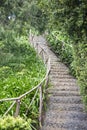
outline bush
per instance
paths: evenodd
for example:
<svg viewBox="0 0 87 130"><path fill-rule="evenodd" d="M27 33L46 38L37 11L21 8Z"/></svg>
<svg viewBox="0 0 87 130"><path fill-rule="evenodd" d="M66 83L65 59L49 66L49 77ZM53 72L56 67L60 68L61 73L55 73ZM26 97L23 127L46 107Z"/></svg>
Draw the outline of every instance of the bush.
<svg viewBox="0 0 87 130"><path fill-rule="evenodd" d="M83 102L84 102L86 106L86 111L87 109L87 53L86 55L87 51L87 45L86 44L82 44L82 42L78 42L80 43L74 46L75 53L74 56L74 63L75 61L74 67L76 71L76 74L80 88L81 93L83 97Z"/></svg>
<svg viewBox="0 0 87 130"><path fill-rule="evenodd" d="M0 98L6 98L17 97L28 91L38 84L43 78L45 75L46 69L42 60L37 55L34 49L29 45L28 38L25 36L17 36L13 35L7 34L10 32L6 32L6 36L4 33L5 38L1 41L0 42L0 81ZM29 106L36 91L36 90L30 94L26 96L22 101L21 99L20 115L20 116L24 116L26 114L27 117L32 118L30 119L34 121L34 123L33 123L35 127L38 125L38 115L39 97L39 92L37 93L36 98L33 103L31 107L29 109L28 106ZM12 103L12 101L8 101L10 102L1 102L0 105L0 116L2 116L8 109ZM9 113L10 115L14 115L16 105L15 104Z"/></svg>
<svg viewBox="0 0 87 130"><path fill-rule="evenodd" d="M60 58L66 65L70 66L73 60L73 47L71 43L65 42L64 43L65 37L64 39L59 37L59 36L56 31L56 35L55 37L55 32L51 34L47 37L47 38L50 44L51 48L58 56L59 58L60 56Z"/></svg>
<svg viewBox="0 0 87 130"><path fill-rule="evenodd" d="M79 83L81 93L83 98L83 102L85 103L86 109L87 111L87 46L85 38L83 42L83 39L81 42L80 39L77 43L75 42L74 44L74 40L71 44L71 41L70 43L68 39L66 42L65 38L62 37L62 33L61 36L61 40L60 37L57 33L56 31L56 34L54 33L49 34L47 38L49 43L50 43L50 45L52 49L65 64L67 64L70 69L70 71L72 74L73 75L78 79L78 85Z"/></svg>
<svg viewBox="0 0 87 130"><path fill-rule="evenodd" d="M31 125L31 121L29 118L27 121L20 117L15 118L11 116L6 116L8 117L0 118L0 130L32 130Z"/></svg>

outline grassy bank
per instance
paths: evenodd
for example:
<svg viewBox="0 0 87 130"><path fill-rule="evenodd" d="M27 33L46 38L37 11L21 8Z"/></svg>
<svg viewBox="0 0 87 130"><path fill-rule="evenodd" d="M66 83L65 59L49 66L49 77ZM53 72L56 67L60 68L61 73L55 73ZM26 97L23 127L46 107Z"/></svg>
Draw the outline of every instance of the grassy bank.
<svg viewBox="0 0 87 130"><path fill-rule="evenodd" d="M26 36L21 36L13 39L12 38L10 42L6 41L6 39L1 41L0 44L0 99L5 98L17 97L26 92L35 86L42 80L45 75L46 69L42 61L37 55L35 51L29 44L28 40ZM31 118L35 125L36 121L37 123L38 115L39 95L39 93L38 93L35 100L28 113L27 112L27 117ZM29 95L24 98L26 99L23 99L23 103L21 104L20 115L23 116L26 112L26 106L30 106L29 105L35 93L35 91ZM0 115L3 115L8 108L12 102L1 102L0 105ZM16 105L10 112L11 115L14 115Z"/></svg>

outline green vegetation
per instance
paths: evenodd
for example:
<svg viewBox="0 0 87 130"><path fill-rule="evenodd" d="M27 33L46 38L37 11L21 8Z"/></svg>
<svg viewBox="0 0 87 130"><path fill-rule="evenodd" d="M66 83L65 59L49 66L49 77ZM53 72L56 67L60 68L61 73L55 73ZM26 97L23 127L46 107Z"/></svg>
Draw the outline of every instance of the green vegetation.
<svg viewBox="0 0 87 130"><path fill-rule="evenodd" d="M13 35L11 36L10 34L10 39L6 39L10 41L3 40L1 45L0 48L0 87L0 98L8 98L20 96L22 94L28 91L33 87L37 85L43 78L45 75L45 68L43 63L39 57L37 55L33 48L29 45L27 37L25 36L17 37L16 39ZM33 120L34 119L38 117L38 109L39 99L39 95L38 93L36 99L34 102L32 107L30 108L31 110L29 113L29 118L30 116ZM25 104L21 104L20 114L23 116L26 112L26 110L25 103L28 107L31 101L31 100L35 93L35 91L34 91L24 99L23 100L24 103ZM0 105L0 114L4 114L4 113L8 108L11 103L12 102L2 102ZM14 113L15 105L14 107L10 112L12 116ZM28 117L28 112L27 115ZM14 41L13 39L14 37Z"/></svg>
<svg viewBox="0 0 87 130"><path fill-rule="evenodd" d="M46 30L48 33L48 41L50 42L53 49L56 53L61 59L63 61L70 67L71 71L77 78L81 89L81 93L83 97L83 100L87 109L87 42L87 0L48 0L25 0L27 1L19 0L4 0L0 2L0 98L11 97L19 96L40 82L43 77L45 73L45 69L42 62L36 55L36 53L30 45L28 45L27 35L28 35L30 29L36 30L40 33L42 33ZM27 115L33 120L36 120L38 116L38 110L39 94L38 94L35 101L34 102L32 108L28 111ZM2 101L0 108L0 114L3 114L11 103L11 102L7 103L6 101L5 105ZM34 92L27 96L23 102L28 105L35 92ZM22 103L20 113L23 117L23 113L25 113L26 109ZM11 113L13 116L13 111L12 109Z"/></svg>
<svg viewBox="0 0 87 130"><path fill-rule="evenodd" d="M73 56L74 52L74 47L73 49L72 42L67 40L70 40L67 38L66 40L66 37L61 37L63 36L59 34L61 33L57 31L52 31L51 34L50 34L46 37L50 47L51 47L51 48L61 60L62 61L70 68L70 72L75 76L76 76L75 70L73 66L73 62L74 58Z"/></svg>
<svg viewBox="0 0 87 130"><path fill-rule="evenodd" d="M38 3L38 5L41 9L46 15L48 19L48 22L46 26L47 28L46 27L48 34L48 38L51 43L51 44L55 50L56 54L57 52L59 56L60 55L61 59L70 66L72 73L77 77L79 85L81 89L81 93L83 97L83 100L87 108L87 1L85 0L57 0L48 0L50 1L39 0Z"/></svg>
<svg viewBox="0 0 87 130"><path fill-rule="evenodd" d="M30 89L32 87L38 84L44 76L45 74L45 69L43 64L36 54L36 53L32 47L31 48L26 37L21 36L23 37L17 38L15 40L15 44L12 45L7 43L3 43L0 48L0 81L0 97L2 98L11 97L15 97L20 95L24 93ZM15 94L14 92L15 90Z"/></svg>
<svg viewBox="0 0 87 130"><path fill-rule="evenodd" d="M0 99L4 98L8 98L17 97L33 88L35 86L42 80L45 75L46 68L45 67L40 57L38 57L35 51L29 44L28 40L29 34L29 30L32 29L34 30L38 28L38 29L41 33L43 28L44 31L45 25L42 21L45 21L43 17L43 20L42 20L42 16L45 17L45 14L42 14L42 10L40 10L35 1L36 0L29 0L25 1L21 0L4 0L0 2L0 51ZM39 91L31 107L29 108L28 108L33 97L34 97L35 91L32 92L32 93L28 95L23 99L21 100L20 111L20 116L25 117L25 113L28 119L30 117L35 127L38 127L38 119L39 95ZM0 115L2 118L2 116L10 106L12 104L12 100L8 102L0 102ZM13 116L15 112L16 105L14 105L14 106L9 113L9 114ZM37 17L41 17L39 20ZM5 128L9 130L11 129L9 128ZM39 28L37 25L40 25ZM39 24L42 23L41 25Z"/></svg>
<svg viewBox="0 0 87 130"><path fill-rule="evenodd" d="M0 121L0 130L32 130L31 125L31 121L29 118L27 121L24 119L23 119L20 117L15 118L10 116L6 116L8 117L1 118Z"/></svg>

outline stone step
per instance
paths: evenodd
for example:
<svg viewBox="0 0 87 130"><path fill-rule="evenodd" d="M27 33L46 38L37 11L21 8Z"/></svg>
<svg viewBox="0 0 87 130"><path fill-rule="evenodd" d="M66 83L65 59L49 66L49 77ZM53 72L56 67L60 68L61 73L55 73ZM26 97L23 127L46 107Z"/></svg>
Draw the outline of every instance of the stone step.
<svg viewBox="0 0 87 130"><path fill-rule="evenodd" d="M87 114L82 110L84 110L83 107L81 100L81 98L78 91L79 91L79 88L77 84L76 85L76 81L73 77L69 75L69 70L67 66L62 63L61 62L59 58L50 50L50 47L47 47L47 44L45 39L41 36L35 36L34 41L32 42L39 43L45 49L50 57L51 61L51 67L50 78L52 87L48 88L48 95L49 97L48 104L47 108L48 107L46 114L46 116L44 120L43 126L41 130L87 130Z"/></svg>
<svg viewBox="0 0 87 130"><path fill-rule="evenodd" d="M52 57L50 54L51 59L51 63L58 62L60 62L60 58L59 61L56 57Z"/></svg>
<svg viewBox="0 0 87 130"><path fill-rule="evenodd" d="M58 70L68 71L70 70L66 67L61 66L57 66L55 67L51 66L51 70L55 70L59 71Z"/></svg>
<svg viewBox="0 0 87 130"><path fill-rule="evenodd" d="M55 92L56 91L79 91L79 87L75 86L57 86L55 87L51 87L47 89L47 91L51 91L50 90Z"/></svg>
<svg viewBox="0 0 87 130"><path fill-rule="evenodd" d="M48 112L50 110L54 110L52 111L56 110L60 111L58 110L65 111L73 111L78 112L76 111L80 112L84 111L84 106L82 104L78 104L72 103L74 104L68 104L67 102L67 106L65 102L65 104L63 103L51 103L53 104L49 103L48 106L49 104Z"/></svg>
<svg viewBox="0 0 87 130"><path fill-rule="evenodd" d="M68 90L62 91L58 91L55 89L54 91L50 89L50 91L48 88L48 92L47 90L48 94L52 94L52 96L80 96L80 92L76 91L66 91Z"/></svg>
<svg viewBox="0 0 87 130"><path fill-rule="evenodd" d="M69 75L69 73L64 72L66 71L60 72L52 71L51 69L50 75Z"/></svg>
<svg viewBox="0 0 87 130"><path fill-rule="evenodd" d="M70 119L82 121L87 121L87 116L85 112L73 111L64 111L66 110L62 111L61 109L59 110L51 110L47 111L46 116L46 120L50 122L50 121L53 122L51 121L55 122L59 119L60 121L61 119L64 120L62 119L67 120L72 120Z"/></svg>
<svg viewBox="0 0 87 130"><path fill-rule="evenodd" d="M67 78L68 79L74 79L73 76L71 76L67 74L66 75L62 74L52 74L48 77L55 79L53 78L61 79L59 78L63 79Z"/></svg>
<svg viewBox="0 0 87 130"><path fill-rule="evenodd" d="M70 78L50 78L50 81L54 81L57 82L55 81L62 82L66 82L71 83L69 82L73 83L77 83L76 79Z"/></svg>
<svg viewBox="0 0 87 130"><path fill-rule="evenodd" d="M57 62L53 62L49 63L52 64L50 65L54 67L58 66L67 67L68 69L68 67L59 61L55 61Z"/></svg>
<svg viewBox="0 0 87 130"><path fill-rule="evenodd" d="M70 103L81 104L82 102L81 97L79 96L66 96L68 97L64 96L50 96L49 98L49 102L52 103L65 103L63 104L67 103L65 104Z"/></svg>
<svg viewBox="0 0 87 130"><path fill-rule="evenodd" d="M71 121L70 119L68 120L62 119L64 120L56 120L56 122L52 121L53 122L49 121L51 122L47 121L45 122L44 129L41 130L51 130L49 129L56 130L60 130L58 129L63 130L61 129L65 130L63 129L68 130L87 130L87 125L86 121L74 120L72 119Z"/></svg>
<svg viewBox="0 0 87 130"><path fill-rule="evenodd" d="M66 130L68 129L62 128L56 128L54 129L54 126L53 128L49 126L43 128L40 130Z"/></svg>
<svg viewBox="0 0 87 130"><path fill-rule="evenodd" d="M51 64L52 68L59 67L64 67L68 69L68 67L62 63L60 62L52 62Z"/></svg>
<svg viewBox="0 0 87 130"><path fill-rule="evenodd" d="M56 62L51 62L52 67L53 66L57 66L55 65L60 66L64 66L68 68L68 67L59 60Z"/></svg>
<svg viewBox="0 0 87 130"><path fill-rule="evenodd" d="M64 82L60 81L60 82L56 80L57 81L51 80L51 84L54 86L77 86L76 82L67 82L69 81Z"/></svg>
<svg viewBox="0 0 87 130"><path fill-rule="evenodd" d="M69 69L66 69L62 67L63 68L59 67L53 68L51 66L51 71L58 72L69 72Z"/></svg>

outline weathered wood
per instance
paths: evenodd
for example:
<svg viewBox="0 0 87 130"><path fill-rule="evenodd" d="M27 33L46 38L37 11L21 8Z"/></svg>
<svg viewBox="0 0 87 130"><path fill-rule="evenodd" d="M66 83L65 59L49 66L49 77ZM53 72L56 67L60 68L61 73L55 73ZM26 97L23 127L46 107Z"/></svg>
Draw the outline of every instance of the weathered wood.
<svg viewBox="0 0 87 130"><path fill-rule="evenodd" d="M16 100L16 109L15 116L16 118L19 114L20 106L20 99Z"/></svg>
<svg viewBox="0 0 87 130"><path fill-rule="evenodd" d="M39 119L40 129L42 126L42 108L43 104L42 91L42 87L41 85L39 89L40 93L40 100L39 113Z"/></svg>
<svg viewBox="0 0 87 130"><path fill-rule="evenodd" d="M48 75L45 82L45 86L48 87L49 78Z"/></svg>
<svg viewBox="0 0 87 130"><path fill-rule="evenodd" d="M9 101L14 101L18 99L20 97L17 97L13 98L8 98L0 99L0 102Z"/></svg>

